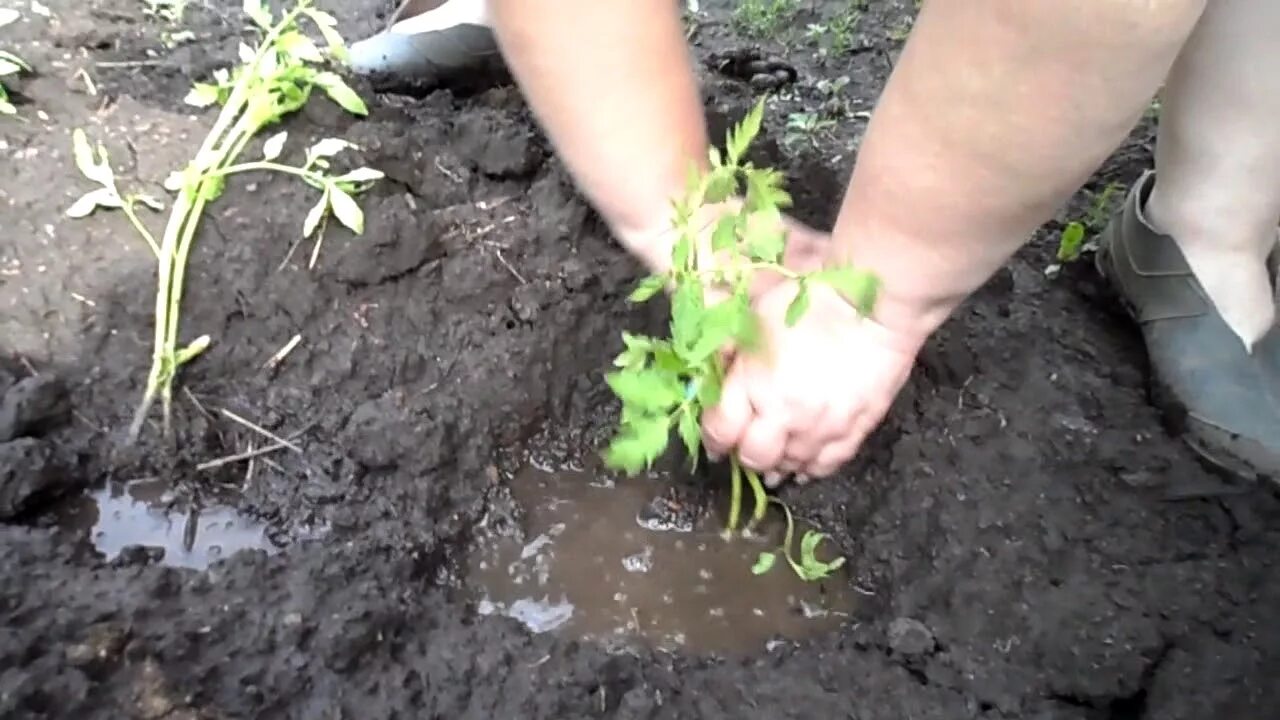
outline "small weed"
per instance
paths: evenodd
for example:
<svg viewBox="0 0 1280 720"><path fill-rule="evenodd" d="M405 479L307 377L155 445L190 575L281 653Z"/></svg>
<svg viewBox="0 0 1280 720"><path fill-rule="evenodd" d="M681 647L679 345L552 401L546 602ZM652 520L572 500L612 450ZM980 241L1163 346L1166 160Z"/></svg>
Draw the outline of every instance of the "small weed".
<svg viewBox="0 0 1280 720"><path fill-rule="evenodd" d="M30 65L13 53L8 51L0 50L0 115L17 115L17 110L11 101L9 93L3 81L3 77L12 76L31 71ZM20 14L16 10L8 9L0 9L0 28L16 22L20 18Z"/></svg>
<svg viewBox="0 0 1280 720"><path fill-rule="evenodd" d="M835 120L814 112L797 112L788 115L784 140L784 144L793 149L797 145L807 142L814 148L818 148L818 135L828 132L837 124Z"/></svg>
<svg viewBox="0 0 1280 720"><path fill-rule="evenodd" d="M634 474L653 464L667 449L673 427L696 465L701 440L700 421L703 409L717 404L726 370L719 350L730 342L742 352L756 352L760 344L758 321L747 294L754 272L772 272L797 281L799 290L787 309L785 321L793 325L807 309L809 285L824 282L864 313L869 312L879 284L873 275L852 267L832 267L801 275L781 265L786 243L781 211L792 203L777 169L757 168L742 158L762 125L764 99L728 134L724 156L716 147L710 151L710 171L690 174L685 196L676 202L671 270L645 278L630 295L631 302L645 302L666 288L672 292L669 339L622 333L624 349L613 362L617 370L606 375L606 381L622 402L620 429L603 455L607 465ZM731 458L731 503L725 533L728 538L738 531L744 479L754 495L754 510L745 531L749 533L766 515L769 498L759 476ZM739 211L721 216L708 237L694 221L700 208L738 197L743 185L747 193ZM706 292L709 282L730 291L728 298L708 306ZM820 568L812 563L806 579L821 577Z"/></svg>
<svg viewBox="0 0 1280 720"><path fill-rule="evenodd" d="M143 0L146 6L144 10L145 14L159 19L170 24L178 24L182 22L189 0Z"/></svg>
<svg viewBox="0 0 1280 720"><path fill-rule="evenodd" d="M825 38L827 43L818 50L820 56L842 55L854 48L855 34L862 17L862 3L855 2L827 22L810 24L806 31L806 38L820 45Z"/></svg>
<svg viewBox="0 0 1280 720"><path fill-rule="evenodd" d="M1085 244L1086 236L1095 235L1103 230L1111 212L1115 195L1120 189L1120 184L1112 182L1105 186L1101 192L1091 195L1090 207L1084 219L1069 222L1062 231L1056 256L1059 263L1071 262L1079 258L1082 252L1088 248Z"/></svg>
<svg viewBox="0 0 1280 720"><path fill-rule="evenodd" d="M741 0L733 12L732 19L733 25L746 36L760 39L781 35L798 10L797 0Z"/></svg>
<svg viewBox="0 0 1280 720"><path fill-rule="evenodd" d="M222 195L227 177L240 172L273 171L294 175L321 192L320 202L306 215L301 234L311 237L329 212L356 234L363 232L363 214L353 197L383 174L367 167L330 177L329 158L353 145L336 137L322 140L307 150L305 163L299 167L278 163L288 135L279 132L264 143L262 160L237 164L237 159L257 133L302 107L318 87L350 114L367 115L365 104L335 72L320 68L329 61L345 59L345 48L332 16L311 6L311 0L301 0L277 22L260 0L245 0L243 8L263 35L257 49L241 44L239 67L216 71L212 83L197 83L184 100L195 107L222 106L211 130L187 167L170 175L164 186L177 194L164 233L158 244L133 211L135 201L156 207L146 196L120 196L104 150L99 144L96 153L81 130L73 136L76 161L81 173L101 186L78 200L67 212L81 218L99 207L123 209L157 255L158 271L153 358L144 395L128 431L130 442L137 437L155 399L162 400L164 435L170 434L172 383L179 368L206 349L212 340L206 335L178 348L179 315L186 264L205 206ZM298 27L303 17L309 18L327 42L325 52Z"/></svg>

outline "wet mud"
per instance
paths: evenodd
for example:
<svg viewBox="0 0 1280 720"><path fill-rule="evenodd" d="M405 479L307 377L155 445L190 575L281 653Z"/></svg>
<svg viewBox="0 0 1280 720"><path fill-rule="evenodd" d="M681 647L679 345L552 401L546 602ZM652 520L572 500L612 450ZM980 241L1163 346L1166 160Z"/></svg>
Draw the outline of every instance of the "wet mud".
<svg viewBox="0 0 1280 720"><path fill-rule="evenodd" d="M839 476L780 495L849 559L835 596L851 598L846 615L787 624L783 588L744 577L726 610L741 614L761 602L773 628L747 625L754 651L711 642L725 636L682 598L679 618L652 614L624 646L593 639L588 625L537 633L511 613L487 612L472 565L490 534L526 545L545 531L542 501L512 484L532 456L542 466L583 470L608 437L617 407L602 379L624 330L661 329L663 309L624 302L641 269L625 256L575 190L518 93L508 85L409 95L373 94L370 117L353 120L322 99L281 127L299 142L340 135L363 148L353 161L388 173L363 200L367 231L358 237L330 227L311 267L312 246L294 248L312 190L274 175L234 182L211 208L188 270L182 337L211 334L213 347L181 373L172 438L149 426L137 447L121 442L147 373L155 270L149 252L117 213L73 221L62 214L86 188L70 160L70 131L81 126L107 145L120 178L152 188L182 165L212 119L180 104L190 84L232 61L244 33L237 2L190 3L184 25L195 41L181 43L134 1L16 3L24 18L0 38L41 71L17 81L25 122L0 123L0 718L858 718L859 719L1200 720L1205 717L1272 718L1280 703L1280 503L1272 486L1240 485L1204 470L1146 398L1146 361L1135 331L1085 262L1048 276L1059 230L1088 197L1078 197L931 339L886 423ZM754 103L763 74L781 83L753 159L781 168L797 201L796 216L830 228L866 117L900 49L915 3L871 3L837 43L811 26L834 27L847 7L807 5L785 23L786 38L745 36L723 2L707 3L691 28L713 138ZM659 610L665 583L691 594L691 572L737 565L724 556L669 559L658 589L600 572L601 596L630 595ZM191 502L261 524L270 543L237 550L206 515L187 553L172 551ZM1147 119L1089 183L1131 183L1152 159ZM558 550L610 560L628 550L623 526L609 544L579 551L603 532L590 517L567 524ZM391 3L325 3L350 39L381 27ZM679 456L660 471L713 506L723 487L723 467L682 476ZM136 478L158 478L174 505L163 515L112 493ZM228 411L298 449L261 456L250 476L243 462L216 463L262 446L263 432L228 419ZM659 641L666 628L691 627L717 636L682 647ZM73 530L65 517L107 498L94 530ZM613 513L638 501L615 477ZM665 486L647 504L672 508ZM596 630L616 625L616 616L595 614ZM126 522L132 536L117 535L104 522ZM267 362L299 335L285 361Z"/></svg>

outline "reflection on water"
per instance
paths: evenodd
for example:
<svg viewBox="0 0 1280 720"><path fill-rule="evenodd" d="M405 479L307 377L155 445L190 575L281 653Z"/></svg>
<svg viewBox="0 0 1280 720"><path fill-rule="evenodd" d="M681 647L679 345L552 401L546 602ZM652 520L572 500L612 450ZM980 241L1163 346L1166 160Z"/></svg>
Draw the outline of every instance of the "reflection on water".
<svg viewBox="0 0 1280 720"><path fill-rule="evenodd" d="M782 524L771 528L768 540L721 539L721 517L708 517L688 532L657 531L641 526L636 513L653 497L653 485L639 479L604 487L586 473L564 472L555 474L529 468L511 481L513 495L525 509L527 541L523 544L507 538L484 538L470 556L468 580L482 614L499 614L517 619L533 632L555 632L624 646L639 639L657 647L723 655L755 653L777 638L798 639L836 629L854 606L855 596L844 572L818 583L804 583L781 560L770 573L756 577L750 570L760 551L776 547Z"/></svg>
<svg viewBox="0 0 1280 720"><path fill-rule="evenodd" d="M109 560L114 559L126 547L141 546L163 550L160 563L173 566L200 569L241 549L262 549L274 553L275 547L267 538L265 524L247 517L228 507L205 508L197 512L166 509L172 499L168 484L161 481L137 481L126 486L115 483L77 499L62 514L60 526L90 540L95 549Z"/></svg>

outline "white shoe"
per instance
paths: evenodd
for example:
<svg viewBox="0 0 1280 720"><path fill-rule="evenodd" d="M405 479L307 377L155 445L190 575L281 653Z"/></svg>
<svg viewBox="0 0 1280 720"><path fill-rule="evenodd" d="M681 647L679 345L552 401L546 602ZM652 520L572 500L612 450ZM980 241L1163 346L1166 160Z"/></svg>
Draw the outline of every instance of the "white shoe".
<svg viewBox="0 0 1280 720"><path fill-rule="evenodd" d="M355 72L367 75L396 76L409 81L433 84L450 79L474 70L482 70L501 62L501 55L490 25L486 0L405 0L394 13L386 30L352 44L349 49L350 65Z"/></svg>

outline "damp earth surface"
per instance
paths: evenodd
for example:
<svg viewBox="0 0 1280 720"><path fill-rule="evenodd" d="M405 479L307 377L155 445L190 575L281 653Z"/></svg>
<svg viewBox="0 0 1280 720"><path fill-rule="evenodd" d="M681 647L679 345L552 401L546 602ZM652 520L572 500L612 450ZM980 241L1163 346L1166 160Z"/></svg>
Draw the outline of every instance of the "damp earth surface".
<svg viewBox="0 0 1280 720"><path fill-rule="evenodd" d="M0 0L22 18L0 30L0 47L26 59L38 72L6 79L22 116L0 126L0 592L0 717L41 719L420 718L856 718L860 720L1201 720L1206 717L1272 718L1280 704L1280 503L1273 485L1241 485L1203 469L1178 439L1178 422L1151 407L1141 338L1085 261L1050 271L1063 222L1087 215L1093 192L1130 185L1152 161L1153 119L1144 119L1077 197L930 339L901 395L858 459L833 477L779 494L847 563L824 588L794 586L781 564L761 578L748 574L755 547L701 542L694 516L713 529L725 473L672 453L650 478L614 478L587 469L616 423L616 404L603 380L624 331L661 332L664 308L625 302L642 273L589 210L516 89L504 80L456 90L352 82L371 112L355 119L320 97L282 124L293 145L339 136L359 146L348 161L387 173L361 201L367 224L361 237L330 224L321 246L296 242L315 190L280 175L243 176L210 206L188 268L182 339L210 334L212 347L181 372L170 439L148 425L136 446L122 442L150 363L155 259L118 212L72 220L63 211L89 188L71 162L71 132L79 127L107 147L121 184L164 197L163 178L190 160L213 118L180 102L192 84L233 63L246 26L238 1L189 2L177 27L132 0ZM870 110L912 26L913 2L733 4L703 1L688 25L712 137L717 139L767 91L772 97L752 160L785 173L798 220L830 228ZM393 3L322 1L350 40L382 28ZM668 501L675 486L710 513L664 515L665 531L636 526L637 508ZM550 447L563 474L598 482L535 488L525 467ZM224 410L297 446L224 465L268 441ZM520 602L573 605L573 613L521 612ZM146 500L136 478L157 478L162 498Z"/></svg>

